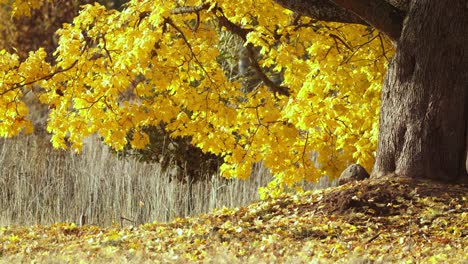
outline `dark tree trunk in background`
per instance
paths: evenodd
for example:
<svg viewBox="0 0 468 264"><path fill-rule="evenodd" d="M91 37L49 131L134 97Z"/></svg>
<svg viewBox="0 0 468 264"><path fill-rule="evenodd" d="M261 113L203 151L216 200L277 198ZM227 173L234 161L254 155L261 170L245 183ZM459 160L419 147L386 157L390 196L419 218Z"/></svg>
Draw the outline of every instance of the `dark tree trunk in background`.
<svg viewBox="0 0 468 264"><path fill-rule="evenodd" d="M193 184L194 180L192 174L187 174L186 179L187 177L187 185L188 189L187 198L187 215L191 215L194 211L194 203Z"/></svg>
<svg viewBox="0 0 468 264"><path fill-rule="evenodd" d="M468 103L468 2L464 0L438 1L425 0L413 0L397 45L397 50L388 71L382 92L382 101L380 121L380 130L377 157L372 176L377 177L390 174L405 176L455 181L467 177L466 167Z"/></svg>

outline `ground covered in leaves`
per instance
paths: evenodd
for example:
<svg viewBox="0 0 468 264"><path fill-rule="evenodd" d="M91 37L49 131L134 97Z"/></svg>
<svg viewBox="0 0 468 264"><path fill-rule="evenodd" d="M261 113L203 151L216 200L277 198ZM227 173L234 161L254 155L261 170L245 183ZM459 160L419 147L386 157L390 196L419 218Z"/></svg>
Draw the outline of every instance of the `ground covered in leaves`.
<svg viewBox="0 0 468 264"><path fill-rule="evenodd" d="M177 219L169 223L150 223L138 227L114 228L102 228L95 226L78 227L72 223L60 223L49 226L14 226L0 227L0 262L30 261L59 263L84 261L89 262L143 263L148 262L178 263L197 262L224 263L305 263L317 261L321 263L378 263L397 262L420 263L468 263L468 185L449 185L424 181L411 181L407 179L386 178L377 180L373 179L318 191L266 200L246 207L220 210L193 218Z"/></svg>

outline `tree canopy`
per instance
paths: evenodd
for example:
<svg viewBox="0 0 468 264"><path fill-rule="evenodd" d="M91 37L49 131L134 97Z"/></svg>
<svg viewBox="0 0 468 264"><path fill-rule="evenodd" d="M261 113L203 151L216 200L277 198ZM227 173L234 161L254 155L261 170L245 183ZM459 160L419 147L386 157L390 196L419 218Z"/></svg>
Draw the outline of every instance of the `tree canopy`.
<svg viewBox="0 0 468 264"><path fill-rule="evenodd" d="M33 130L23 97L32 92L50 108L47 129L51 134L54 147L80 150L84 138L96 133L115 150L120 150L129 142L134 149L145 148L150 140L144 128L164 124L171 136L190 136L193 144L203 150L223 157L222 174L226 177L249 178L253 163L263 162L275 177L268 189L277 190L284 186L292 187L301 180L314 181L325 175L336 176L350 163L359 163L369 170L373 165L377 140L381 85L388 61L393 52L393 46L387 37L365 23L348 23L324 22L294 13L271 1L213 1L153 1L131 0L120 11L106 8L98 3L84 5L78 16L57 31L58 45L51 62L43 48L30 52L26 59L22 59L14 52L0 51L0 137L10 137ZM243 79L240 75L238 50L227 40L234 37L240 40L261 84L248 91L242 89ZM42 1L2 0L3 4L10 8L12 16L29 16L31 8L39 7ZM273 75L281 76L280 81L274 79Z"/></svg>

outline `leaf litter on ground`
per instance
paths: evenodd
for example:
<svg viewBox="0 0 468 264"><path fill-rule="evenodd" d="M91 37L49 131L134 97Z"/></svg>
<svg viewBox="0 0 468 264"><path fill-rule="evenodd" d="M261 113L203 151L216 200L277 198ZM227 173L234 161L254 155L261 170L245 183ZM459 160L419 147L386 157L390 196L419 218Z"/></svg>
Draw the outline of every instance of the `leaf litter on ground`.
<svg viewBox="0 0 468 264"><path fill-rule="evenodd" d="M77 226L73 223L58 223L51 225L19 226L0 226L0 262L16 261L41 263L52 262L70 262L99 263L103 262L126 263L194 263L198 262L223 263L375 263L399 262L412 263L462 263L468 261L468 184L449 185L425 180L412 180L405 178L381 178L346 184L342 186L296 194L288 194L254 203L246 207L218 209L211 213L187 218L178 218L168 223L150 223L134 227L119 227Z"/></svg>

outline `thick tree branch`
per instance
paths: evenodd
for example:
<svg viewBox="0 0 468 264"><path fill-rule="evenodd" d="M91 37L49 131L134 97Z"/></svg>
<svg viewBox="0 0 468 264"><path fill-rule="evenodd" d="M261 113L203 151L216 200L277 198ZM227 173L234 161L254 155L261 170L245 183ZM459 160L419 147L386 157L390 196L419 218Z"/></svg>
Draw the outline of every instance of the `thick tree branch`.
<svg viewBox="0 0 468 264"><path fill-rule="evenodd" d="M170 14L180 14L195 13L199 12L203 10L208 10L210 6L210 4L209 3L205 3L197 6L184 6L176 8L170 12L172 13Z"/></svg>
<svg viewBox="0 0 468 264"><path fill-rule="evenodd" d="M318 20L330 22L354 23L361 24L366 24L366 22L356 15L350 12L346 9L336 4L329 0L275 0L275 2L286 8L294 11L302 15L317 19Z"/></svg>
<svg viewBox="0 0 468 264"><path fill-rule="evenodd" d="M409 11L410 1L412 0L385 0L385 1L399 10L405 13L407 13Z"/></svg>
<svg viewBox="0 0 468 264"><path fill-rule="evenodd" d="M253 69L254 69L258 76L265 84L267 86L276 94L287 96L291 95L288 87L281 86L273 82L265 73L255 58L256 56L256 52L252 44L247 44L246 48L248 52L248 56L252 62ZM244 42L247 41L247 34L252 30L245 29L240 26L235 24L228 19L223 15L216 15L217 18L220 25L225 27L229 31L235 34L241 38ZM222 14L222 12L219 8L220 13Z"/></svg>
<svg viewBox="0 0 468 264"><path fill-rule="evenodd" d="M352 1L346 0L331 0L335 3L349 10L357 15L369 24L371 25L388 36L394 41L398 40L401 34L405 13L383 0L356 0Z"/></svg>
<svg viewBox="0 0 468 264"><path fill-rule="evenodd" d="M370 25L389 36L394 41L398 40L400 35L404 18L409 7L409 1L407 0L319 0L275 0L275 2L283 6L300 14L324 21L332 22L353 23Z"/></svg>

